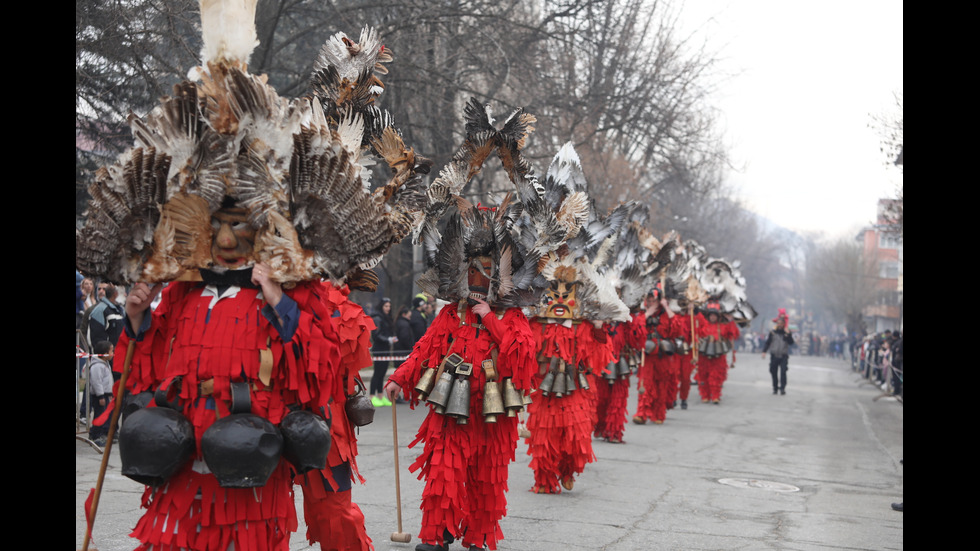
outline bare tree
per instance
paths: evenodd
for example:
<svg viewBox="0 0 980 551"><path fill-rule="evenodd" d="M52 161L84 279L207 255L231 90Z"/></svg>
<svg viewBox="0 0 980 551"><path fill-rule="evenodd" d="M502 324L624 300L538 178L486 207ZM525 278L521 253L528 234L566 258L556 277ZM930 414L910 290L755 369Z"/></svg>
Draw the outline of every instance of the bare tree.
<svg viewBox="0 0 980 551"><path fill-rule="evenodd" d="M809 303L815 311L824 311L835 321L845 323L848 333L865 333L862 310L876 300L878 275L876 267L864 257L861 243L848 239L842 239L833 243L816 248L807 260L807 285L810 298Z"/></svg>
<svg viewBox="0 0 980 551"><path fill-rule="evenodd" d="M359 0L316 2L297 0L259 0L256 22L259 44L249 61L252 74L265 74L283 97L303 95L318 50L329 36L341 30L356 39L362 26L377 27L395 56L380 103L391 112L407 143L442 167L463 139L462 107L472 97L491 103L503 118L515 107L526 106L539 120L527 154L543 170L561 144L571 139L580 151L591 187L607 208L624 199L651 201L653 192L664 189L657 201L666 217L686 208L673 200L717 198L726 158L715 133L714 114L707 102L716 76L714 58L691 38L677 35L677 5L669 0L554 0L534 2L515 0L395 0L381 4ZM153 0L80 0L76 4L76 130L83 139L77 155L76 197L82 198L88 172L93 167L92 150L112 157L132 141L124 122L130 111L143 115L199 62L200 36L196 1L161 2ZM490 168L471 184L470 194L481 198L502 177ZM392 252L392 268L410 266L411 248ZM390 272L394 282L414 281L414 274Z"/></svg>
<svg viewBox="0 0 980 551"><path fill-rule="evenodd" d="M895 93L894 98L894 104L892 109L872 116L869 125L879 136L884 162L888 170L895 170L898 174L898 183L896 187L896 196L894 201L889 202L886 216L888 223L896 227L900 234L904 236L904 189L903 185L904 165L904 146L903 133L904 111L904 101L902 93Z"/></svg>

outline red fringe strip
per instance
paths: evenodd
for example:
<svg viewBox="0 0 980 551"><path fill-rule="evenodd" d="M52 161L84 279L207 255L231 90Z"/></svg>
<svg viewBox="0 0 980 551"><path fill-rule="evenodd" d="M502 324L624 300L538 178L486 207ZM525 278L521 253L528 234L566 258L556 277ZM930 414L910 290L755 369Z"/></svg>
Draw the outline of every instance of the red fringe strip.
<svg viewBox="0 0 980 551"><path fill-rule="evenodd" d="M589 411L586 393L577 391L561 398L537 394L528 408L527 426L532 436L526 440L529 447L528 453L532 458L529 466L534 471L535 487L549 493L560 493L559 483L564 478L583 472L586 464L595 461L591 439L593 410Z"/></svg>
<svg viewBox="0 0 980 551"><path fill-rule="evenodd" d="M364 516L360 509L351 499L351 491L337 492L325 492L322 482L315 474L310 473L310 483L302 485L304 497L304 513L307 525L307 539L311 544L319 542L321 551L370 551L374 549L372 541L366 532Z"/></svg>
<svg viewBox="0 0 980 551"><path fill-rule="evenodd" d="M189 464L165 485L155 490L149 487L144 492L143 505L147 510L130 535L143 543L138 549L191 549L203 551L225 551L232 542L237 550L289 550L289 534L298 528L291 482L285 460L281 462L264 487L252 489L221 489L214 477L193 471Z"/></svg>

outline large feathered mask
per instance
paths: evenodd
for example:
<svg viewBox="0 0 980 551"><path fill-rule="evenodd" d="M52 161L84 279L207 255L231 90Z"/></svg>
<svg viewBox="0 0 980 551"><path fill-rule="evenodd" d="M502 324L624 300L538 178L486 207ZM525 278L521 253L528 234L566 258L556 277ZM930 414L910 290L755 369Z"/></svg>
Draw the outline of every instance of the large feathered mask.
<svg viewBox="0 0 980 551"><path fill-rule="evenodd" d="M518 228L518 234L524 244L548 251L539 263L540 276L548 284L538 304L528 310L529 316L559 320L575 319L629 321L629 309L617 295L612 279L599 271L607 265L620 229L626 221L633 204L619 205L606 216L598 215L593 201L588 196L586 183L579 159L570 143L563 146L553 160L535 207L526 209ZM549 239L549 230L563 237L557 246Z"/></svg>
<svg viewBox="0 0 980 551"><path fill-rule="evenodd" d="M711 259L706 263L702 279L702 286L712 299L718 302L720 308L724 313L732 315L735 320L741 323L748 323L757 315L755 310L747 300L746 287L746 282L740 271L740 263L736 261L732 262L722 259Z"/></svg>
<svg viewBox="0 0 980 551"><path fill-rule="evenodd" d="M360 44L339 33L330 39L318 59L309 96L291 100L280 97L263 76L248 74L246 61L254 45L254 2L245 9L222 2L202 2L205 66L192 71L201 81L183 81L147 117L129 117L136 144L114 164L100 170L89 191L92 196L86 225L76 233L76 266L83 273L118 283L159 282L196 276L196 269L215 267L212 245L221 224L214 221L216 212L233 208L254 233L254 243L247 263L263 262L271 266L273 279L282 283L326 277L337 283L376 264L389 247L409 233L419 214L424 194L418 174L428 171L428 163L406 148L386 115L372 104L383 89L377 77L391 53L379 45L375 31L363 30ZM371 194L368 168L376 157L386 160L393 174L391 181ZM228 36L229 30L242 36Z"/></svg>
<svg viewBox="0 0 980 551"><path fill-rule="evenodd" d="M521 153L535 118L520 108L510 115L500 129L496 128L488 107L473 99L466 106L466 139L427 190L426 215L416 232L415 241L424 247L427 269L417 282L422 290L448 302L477 298L499 307L523 306L536 301L541 289L534 283L539 254L523 245L512 236L512 225L524 208L524 198L537 195L533 190L536 183L533 172ZM481 171L485 161L495 154L501 161L511 180L517 187L517 194L508 193L499 205L491 208L473 204L459 194L472 177ZM443 233L438 230L438 222L449 211L449 218Z"/></svg>

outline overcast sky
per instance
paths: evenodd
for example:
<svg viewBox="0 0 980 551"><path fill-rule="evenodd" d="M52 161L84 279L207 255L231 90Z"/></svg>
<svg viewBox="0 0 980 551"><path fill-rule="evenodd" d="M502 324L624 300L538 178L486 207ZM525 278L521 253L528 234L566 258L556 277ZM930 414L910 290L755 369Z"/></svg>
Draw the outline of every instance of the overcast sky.
<svg viewBox="0 0 980 551"><path fill-rule="evenodd" d="M722 86L717 101L735 162L745 168L729 176L750 208L792 230L822 231L829 237L848 234L875 219L877 198L894 196L899 172L884 165L878 135L869 127L870 115L895 111L894 95L903 91L903 3L890 0L824 0L818 3L793 0L687 0L682 15L683 25L709 40L709 47L720 53L725 71L735 75Z"/></svg>

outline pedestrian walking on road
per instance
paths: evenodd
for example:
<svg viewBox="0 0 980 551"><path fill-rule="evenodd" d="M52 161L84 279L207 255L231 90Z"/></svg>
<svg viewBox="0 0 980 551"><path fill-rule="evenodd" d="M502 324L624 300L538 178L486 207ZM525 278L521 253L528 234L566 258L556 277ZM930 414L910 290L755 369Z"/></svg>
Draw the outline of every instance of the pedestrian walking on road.
<svg viewBox="0 0 980 551"><path fill-rule="evenodd" d="M773 320L776 326L769 334L763 348L762 359L765 359L767 351L770 355L770 370L773 386L773 394L785 395L788 365L788 358L790 347L795 343L792 333L787 326L788 317L783 309L780 309L780 314Z"/></svg>

